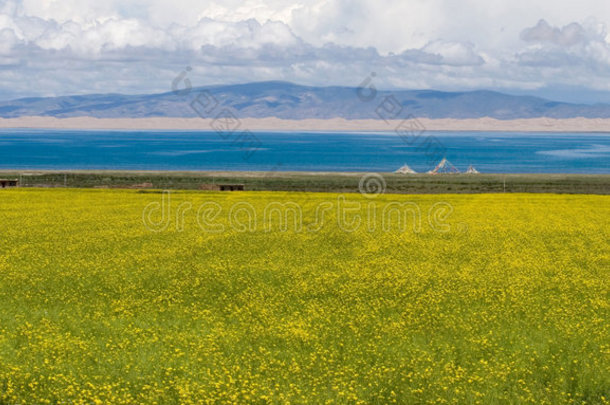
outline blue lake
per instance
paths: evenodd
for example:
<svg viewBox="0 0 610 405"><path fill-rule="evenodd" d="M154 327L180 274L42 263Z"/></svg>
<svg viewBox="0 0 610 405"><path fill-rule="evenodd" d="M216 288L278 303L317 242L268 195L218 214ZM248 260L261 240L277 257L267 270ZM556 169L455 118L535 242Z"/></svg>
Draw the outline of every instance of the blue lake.
<svg viewBox="0 0 610 405"><path fill-rule="evenodd" d="M610 133L568 133L428 132L416 137L405 138L393 133L287 132L257 132L249 134L221 135L211 131L96 131L74 130L0 130L0 169L58 169L207 170L351 171L394 171L405 163L417 171L428 171L444 156L462 171L471 164L484 173L597 173L610 174Z"/></svg>

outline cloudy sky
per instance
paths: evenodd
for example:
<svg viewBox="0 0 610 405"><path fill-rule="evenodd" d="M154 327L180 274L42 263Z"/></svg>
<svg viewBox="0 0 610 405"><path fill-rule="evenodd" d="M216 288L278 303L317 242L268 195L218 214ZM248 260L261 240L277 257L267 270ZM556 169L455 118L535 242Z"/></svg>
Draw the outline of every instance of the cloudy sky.
<svg viewBox="0 0 610 405"><path fill-rule="evenodd" d="M174 78L187 66L191 66L190 78L193 85L219 84L271 80L286 80L302 84L356 86L373 71L378 87L453 90L492 89L517 94L530 94L577 102L610 102L610 1L600 0L311 0L292 1L274 0L0 0L0 99L35 96L117 92L122 93L143 93L168 91Z"/></svg>

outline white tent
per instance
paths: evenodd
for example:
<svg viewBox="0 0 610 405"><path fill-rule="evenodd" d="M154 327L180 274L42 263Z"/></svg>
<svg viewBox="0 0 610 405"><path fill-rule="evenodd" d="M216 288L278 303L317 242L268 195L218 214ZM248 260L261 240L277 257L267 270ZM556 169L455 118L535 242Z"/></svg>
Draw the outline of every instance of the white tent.
<svg viewBox="0 0 610 405"><path fill-rule="evenodd" d="M470 165L465 173L470 174L478 174L480 173L474 166Z"/></svg>
<svg viewBox="0 0 610 405"><path fill-rule="evenodd" d="M406 164L395 171L395 173L402 174L416 174L417 172L412 169Z"/></svg>

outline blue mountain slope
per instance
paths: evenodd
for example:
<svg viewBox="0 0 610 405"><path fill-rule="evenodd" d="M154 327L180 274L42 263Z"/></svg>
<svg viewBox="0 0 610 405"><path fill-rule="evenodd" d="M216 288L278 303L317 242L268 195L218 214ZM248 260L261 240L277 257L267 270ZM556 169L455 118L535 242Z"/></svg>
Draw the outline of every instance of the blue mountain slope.
<svg viewBox="0 0 610 405"><path fill-rule="evenodd" d="M537 117L568 118L576 117L597 118L610 118L610 104L587 105L563 103L530 96L514 96L492 91L446 92L425 90L378 91L375 100L365 102L359 97L355 88L343 87L320 87L302 86L291 83L274 81L244 84L213 86L193 89L186 96L171 92L145 95L97 94L78 96L70 96L47 98L26 98L0 103L0 117L9 118L24 116L40 116L67 117L88 116L102 118L184 117L197 117L196 112L188 104L202 91L207 91L219 102L219 108L232 107L239 117L275 117L287 119L323 118L370 119L380 118L376 111L383 100L389 97L398 102L402 109L400 116L405 117L412 114L418 117L439 118L471 118L490 117L500 119L533 118Z"/></svg>

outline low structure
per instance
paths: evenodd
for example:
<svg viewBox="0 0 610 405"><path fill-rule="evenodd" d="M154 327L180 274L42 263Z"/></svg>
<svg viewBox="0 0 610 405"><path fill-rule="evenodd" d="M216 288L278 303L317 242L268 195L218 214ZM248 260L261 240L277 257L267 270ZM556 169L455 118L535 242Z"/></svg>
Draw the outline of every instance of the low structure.
<svg viewBox="0 0 610 405"><path fill-rule="evenodd" d="M478 174L480 173L474 166L470 165L465 173L468 174Z"/></svg>
<svg viewBox="0 0 610 405"><path fill-rule="evenodd" d="M395 173L400 174L416 174L417 172L409 167L407 164L405 164L397 170L396 169Z"/></svg>
<svg viewBox="0 0 610 405"><path fill-rule="evenodd" d="M244 184L219 184L220 191L243 191L245 188Z"/></svg>
<svg viewBox="0 0 610 405"><path fill-rule="evenodd" d="M245 188L244 184L201 184L199 187L200 190L213 191L241 191L245 190Z"/></svg>
<svg viewBox="0 0 610 405"><path fill-rule="evenodd" d="M0 179L0 188L17 187L19 183L20 182L16 179Z"/></svg>

